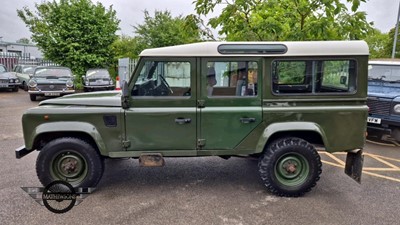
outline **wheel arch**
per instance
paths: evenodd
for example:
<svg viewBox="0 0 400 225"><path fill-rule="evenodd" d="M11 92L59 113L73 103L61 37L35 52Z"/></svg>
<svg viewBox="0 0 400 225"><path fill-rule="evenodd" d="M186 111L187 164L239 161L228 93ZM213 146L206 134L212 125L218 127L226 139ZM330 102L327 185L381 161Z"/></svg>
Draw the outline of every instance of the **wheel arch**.
<svg viewBox="0 0 400 225"><path fill-rule="evenodd" d="M96 127L91 124L82 122L56 122L52 123L47 123L39 125L34 131L31 138L31 142L32 146L27 146L28 149L35 149L39 150L47 143L52 140L63 137L69 137L78 138L86 141L90 144L102 155L106 155L106 148L105 144L102 139L100 134L96 128Z"/></svg>
<svg viewBox="0 0 400 225"><path fill-rule="evenodd" d="M285 122L281 123L275 123L271 124L265 128L263 134L259 139L257 144L256 151L258 153L262 153L265 149L268 144L280 138L287 137L297 137L305 140L310 143L324 146L328 146L328 142L325 134L322 128L316 124L311 122Z"/></svg>

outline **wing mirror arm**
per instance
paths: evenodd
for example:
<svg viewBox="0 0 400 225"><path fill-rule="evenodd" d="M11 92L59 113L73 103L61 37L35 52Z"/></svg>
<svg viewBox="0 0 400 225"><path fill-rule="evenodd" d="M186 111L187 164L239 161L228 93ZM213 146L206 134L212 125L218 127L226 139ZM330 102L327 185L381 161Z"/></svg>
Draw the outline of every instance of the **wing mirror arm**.
<svg viewBox="0 0 400 225"><path fill-rule="evenodd" d="M121 104L123 109L128 109L130 107L129 104L129 97L130 99L129 93L129 89L127 81L124 80L122 83L122 89Z"/></svg>

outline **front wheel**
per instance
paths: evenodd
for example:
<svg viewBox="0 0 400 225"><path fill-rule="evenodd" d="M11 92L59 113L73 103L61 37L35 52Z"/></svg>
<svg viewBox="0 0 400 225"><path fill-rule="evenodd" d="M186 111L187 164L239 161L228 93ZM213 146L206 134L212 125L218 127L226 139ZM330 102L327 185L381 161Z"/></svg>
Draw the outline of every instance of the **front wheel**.
<svg viewBox="0 0 400 225"><path fill-rule="evenodd" d="M304 140L299 138L282 138L271 143L260 158L258 166L259 168L260 175L265 185L270 192L279 196L296 197L303 195L314 187L319 179L322 171L322 166L320 157L315 149L311 144Z"/></svg>
<svg viewBox="0 0 400 225"><path fill-rule="evenodd" d="M30 100L32 101L36 101L36 95L32 94L30 94Z"/></svg>
<svg viewBox="0 0 400 225"><path fill-rule="evenodd" d="M53 140L46 144L40 152L36 164L37 175L42 184L45 186L56 180L62 180L68 182L74 187L95 187L101 179L104 169L104 160L93 147L93 146L81 139L65 137Z"/></svg>

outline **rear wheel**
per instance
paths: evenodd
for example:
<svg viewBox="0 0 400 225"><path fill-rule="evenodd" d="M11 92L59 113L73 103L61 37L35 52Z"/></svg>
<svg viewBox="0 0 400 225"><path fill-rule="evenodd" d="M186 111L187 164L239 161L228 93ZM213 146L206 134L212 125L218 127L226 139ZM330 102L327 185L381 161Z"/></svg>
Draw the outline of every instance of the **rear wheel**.
<svg viewBox="0 0 400 225"><path fill-rule="evenodd" d="M36 164L37 175L42 184L45 186L56 180L62 180L68 182L74 187L95 187L101 179L104 169L104 160L94 148L94 147L83 140L75 138L59 138L46 144L40 152Z"/></svg>
<svg viewBox="0 0 400 225"><path fill-rule="evenodd" d="M316 184L320 177L322 164L321 163L320 157L315 149L311 144L304 140L299 138L283 138L272 142L267 148L259 161L259 172L264 184L271 193L281 196L294 197L300 196L311 190Z"/></svg>

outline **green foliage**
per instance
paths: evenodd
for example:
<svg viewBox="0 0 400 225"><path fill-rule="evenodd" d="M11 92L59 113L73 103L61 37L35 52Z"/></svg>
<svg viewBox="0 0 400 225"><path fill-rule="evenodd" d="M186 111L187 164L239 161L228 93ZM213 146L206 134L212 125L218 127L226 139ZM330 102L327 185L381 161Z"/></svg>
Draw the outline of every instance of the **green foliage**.
<svg viewBox="0 0 400 225"><path fill-rule="evenodd" d="M395 34L395 27L391 29L388 34L388 40L385 42L383 51L384 57L388 57L388 58L392 56L393 46ZM400 58L400 31L397 38L397 39L395 55L395 58Z"/></svg>
<svg viewBox="0 0 400 225"><path fill-rule="evenodd" d="M391 53L393 42L393 38L390 38L388 33L383 33L376 29L372 29L364 40L368 43L369 47L370 54L370 58L387 58L391 57ZM391 49L386 49L389 47Z"/></svg>
<svg viewBox="0 0 400 225"><path fill-rule="evenodd" d="M112 51L114 54L114 60L118 60L120 58L137 58L138 54L140 53L138 50L139 47L138 38L134 37L125 36L121 36L116 40L115 40L111 47Z"/></svg>
<svg viewBox="0 0 400 225"><path fill-rule="evenodd" d="M143 49L177 45L191 43L200 41L200 30L196 23L192 20L188 18L184 18L180 16L173 18L169 11L155 11L154 17L150 16L148 11L144 11L144 23L140 25L134 26L137 41L136 54L140 53Z"/></svg>
<svg viewBox="0 0 400 225"><path fill-rule="evenodd" d="M100 3L93 4L91 0L64 0L49 2L35 3L36 12L26 7L17 11L18 15L25 23L32 33L32 39L43 52L45 57L61 65L70 67L77 77L75 80L81 82L81 77L87 69L95 67L105 67L110 64L113 58L111 49L111 45L117 37L115 33L118 28L119 21L116 17L116 13L111 6L107 9Z"/></svg>
<svg viewBox="0 0 400 225"><path fill-rule="evenodd" d="M266 0L262 1L258 0L198 0L194 2L196 10L199 15L207 16L213 10L216 5L221 5L225 6L220 15L209 19L209 25L214 28L221 27L219 34L224 36L228 41L282 41L328 40L363 39L371 28L371 24L366 21L366 16L365 12L357 12L360 2L364 2L367 0L347 0L351 5L351 11L339 0Z"/></svg>
<svg viewBox="0 0 400 225"><path fill-rule="evenodd" d="M30 44L30 39L28 38L21 38L17 40L16 43L29 44Z"/></svg>

